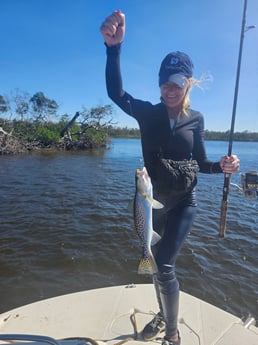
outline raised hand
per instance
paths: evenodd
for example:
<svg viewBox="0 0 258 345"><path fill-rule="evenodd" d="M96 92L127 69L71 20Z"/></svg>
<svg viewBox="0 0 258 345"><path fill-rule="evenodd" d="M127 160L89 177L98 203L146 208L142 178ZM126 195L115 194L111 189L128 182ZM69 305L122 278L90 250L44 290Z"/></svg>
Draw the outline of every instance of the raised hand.
<svg viewBox="0 0 258 345"><path fill-rule="evenodd" d="M112 46L118 44L122 42L125 34L125 15L119 10L113 12L110 16L108 16L102 24L100 28L100 30L104 39L104 40L108 46Z"/></svg>

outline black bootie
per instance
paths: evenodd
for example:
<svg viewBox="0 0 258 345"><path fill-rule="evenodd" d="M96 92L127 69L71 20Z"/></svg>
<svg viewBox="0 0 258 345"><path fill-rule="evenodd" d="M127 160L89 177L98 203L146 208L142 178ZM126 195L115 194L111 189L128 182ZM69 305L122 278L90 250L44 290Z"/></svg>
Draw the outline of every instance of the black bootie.
<svg viewBox="0 0 258 345"><path fill-rule="evenodd" d="M176 291L168 293L163 293L161 290L161 295L160 293L163 308L164 318L166 325L166 337L173 336L178 332L178 321L179 301L179 291Z"/></svg>
<svg viewBox="0 0 258 345"><path fill-rule="evenodd" d="M165 324L163 310L160 293L160 288L159 283L157 278L157 274L153 274L153 282L156 294L157 300L159 307L159 311L154 317L144 328L142 332L142 336L145 341L149 341L155 339L159 337L161 333L165 331Z"/></svg>

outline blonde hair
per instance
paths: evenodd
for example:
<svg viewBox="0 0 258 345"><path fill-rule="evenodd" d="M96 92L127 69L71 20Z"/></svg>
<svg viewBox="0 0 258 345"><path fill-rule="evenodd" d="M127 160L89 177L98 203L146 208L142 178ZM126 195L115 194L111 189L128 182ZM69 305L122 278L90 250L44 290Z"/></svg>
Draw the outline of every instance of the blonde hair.
<svg viewBox="0 0 258 345"><path fill-rule="evenodd" d="M192 89L193 86L196 85L200 84L201 81L196 79L192 77L188 79L188 84L184 99L183 101L182 108L181 112L185 115L188 116L188 114L187 110L190 106L190 93Z"/></svg>
<svg viewBox="0 0 258 345"><path fill-rule="evenodd" d="M193 86L196 86L202 89L205 88L201 86L201 85L209 83L213 81L212 75L208 72L206 72L199 78L201 79L196 79L192 77L191 76L188 80L188 84L184 99L183 101L181 113L184 115L188 116L188 114L187 110L190 106L190 93Z"/></svg>

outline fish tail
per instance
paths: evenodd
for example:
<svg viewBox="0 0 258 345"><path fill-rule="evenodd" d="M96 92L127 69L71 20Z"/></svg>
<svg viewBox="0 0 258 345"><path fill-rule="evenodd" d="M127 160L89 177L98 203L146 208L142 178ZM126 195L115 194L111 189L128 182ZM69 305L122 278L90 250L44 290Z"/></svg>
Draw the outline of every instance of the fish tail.
<svg viewBox="0 0 258 345"><path fill-rule="evenodd" d="M151 255L146 258L142 258L140 261L138 269L138 274L147 275L151 275L157 272L158 271L156 263L154 258L153 255Z"/></svg>

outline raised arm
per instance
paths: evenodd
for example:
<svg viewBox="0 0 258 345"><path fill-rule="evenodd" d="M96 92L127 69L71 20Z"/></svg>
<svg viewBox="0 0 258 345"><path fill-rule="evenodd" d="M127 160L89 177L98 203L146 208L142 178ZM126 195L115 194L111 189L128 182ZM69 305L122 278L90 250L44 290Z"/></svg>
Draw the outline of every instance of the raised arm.
<svg viewBox="0 0 258 345"><path fill-rule="evenodd" d="M125 92L123 89L121 72L120 65L120 55L121 45L124 37L125 31L125 15L120 11L116 11L109 15L101 25L100 30L104 39L106 46L107 57L106 66L106 84L108 96L120 107L127 113L130 114L130 107L124 98Z"/></svg>

